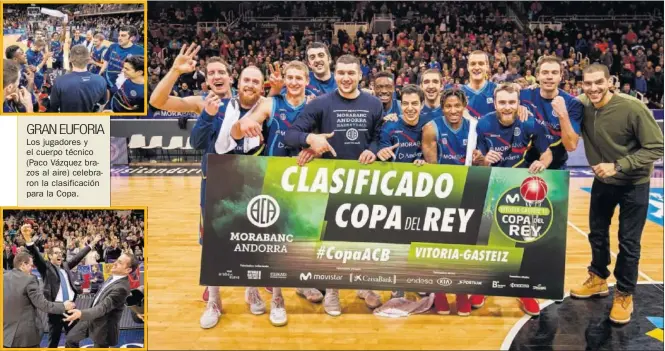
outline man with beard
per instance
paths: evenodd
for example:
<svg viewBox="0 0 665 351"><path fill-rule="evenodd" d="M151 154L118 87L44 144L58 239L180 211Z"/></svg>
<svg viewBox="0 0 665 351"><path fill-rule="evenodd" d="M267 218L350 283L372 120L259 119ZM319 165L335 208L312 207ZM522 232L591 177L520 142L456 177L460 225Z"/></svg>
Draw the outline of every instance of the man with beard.
<svg viewBox="0 0 665 351"><path fill-rule="evenodd" d="M591 195L589 218L590 232L588 236L592 254L591 263L588 268L589 277L582 285L571 289L571 297L588 298L595 295L608 296L609 291L606 279L611 275L607 267L611 260L609 244L609 229L616 205L620 205L619 222L619 249L614 272L617 283L609 318L613 323L624 324L630 321L634 306L633 296L637 282L640 253L640 242L648 211L650 182L654 162L663 156L663 135L649 110L637 99L621 94L610 93L609 71L605 65L593 64L584 69L583 75L585 96L582 100L585 106L582 130L586 156L595 174Z"/></svg>
<svg viewBox="0 0 665 351"><path fill-rule="evenodd" d="M292 61L284 67L284 80L287 94L273 96L262 101L252 113L235 122L229 135L234 139L238 140L245 138L261 137L264 141L265 147L262 154L266 156L296 156L300 149L287 147L284 141L285 132L297 119L307 102L305 94L309 79L309 70L305 64L299 61ZM270 321L275 326L283 326L287 324L287 316L281 288L276 287L271 289L272 295ZM312 302L320 302L323 298L322 293L316 289L308 288L297 288L296 293ZM274 72L281 70L276 62Z"/></svg>
<svg viewBox="0 0 665 351"><path fill-rule="evenodd" d="M534 118L530 118L523 122L517 117L517 111L519 107L519 92L512 83L498 85L494 95L494 101L496 112L491 112L480 119L477 126L477 147L484 157L482 161L485 166L497 167L528 168L531 173L537 173L546 169L552 161L552 153L549 149L549 145L544 127L536 122ZM537 300L533 298L518 298L524 312L532 316L539 315L540 311ZM529 166L525 161L524 156L530 147L535 147L541 156ZM485 296L481 295L473 295L471 303L474 308L474 298L478 298L479 307L484 304Z"/></svg>
<svg viewBox="0 0 665 351"><path fill-rule="evenodd" d="M344 55L337 59L334 76L338 86L337 90L317 98L305 106L298 119L288 130L285 137L285 141L288 146L295 148L304 148L301 159L307 162L315 157L357 160L363 164L370 164L374 162L378 151L379 139L383 109L380 100L370 94L360 91L358 85L361 78L360 61L352 55ZM327 289L323 303L325 312L332 316L339 316L342 312L339 299L339 293L337 289ZM373 308L381 304L380 297L376 292L369 290L359 290L357 295L365 300L368 307ZM344 116L351 113L355 115L352 122L340 123L345 120ZM322 134L314 134L315 129Z"/></svg>
<svg viewBox="0 0 665 351"><path fill-rule="evenodd" d="M33 108L30 91L23 87L19 87L20 77L20 69L18 64L11 60L5 59L3 65L3 112L8 113L17 113L32 112Z"/></svg>
<svg viewBox="0 0 665 351"><path fill-rule="evenodd" d="M568 153L576 150L581 130L581 122L583 111L583 106L579 100L558 88L562 78L561 60L555 56L543 56L538 61L536 69L536 76L540 84L539 88L522 90L520 94L520 99L523 105L527 106L536 117L536 121L548 131L547 136L552 154L553 160L549 167L551 169L565 169ZM528 164L538 159L539 155L533 147L526 155L526 160Z"/></svg>
<svg viewBox="0 0 665 351"><path fill-rule="evenodd" d="M136 39L138 33L135 27L129 26L124 26L119 29L118 42L111 44L103 57L104 63L100 70L100 75L104 76L107 82L108 87L112 96L121 84L118 79L123 68L123 64L126 58L133 56L145 56L144 49L141 45L136 45L132 42Z"/></svg>
<svg viewBox="0 0 665 351"><path fill-rule="evenodd" d="M76 297L79 292L74 284L75 278L71 270L74 267L79 264L92 249L99 240L101 240L101 236L97 235L91 243L84 248L75 256L71 260L63 262L63 252L60 247L49 247L47 250L49 261L45 260L42 255L35 246L33 240L33 229L31 224L24 224L21 228L21 233L25 241L28 252L32 255L35 265L43 280L43 290L44 296L48 301L53 302L75 301ZM62 314L48 314L48 321L49 325L48 348L54 348L58 347L59 341L63 328L66 334L71 330L73 326L64 322Z"/></svg>
<svg viewBox="0 0 665 351"><path fill-rule="evenodd" d="M466 97L461 90L453 89L448 89L443 92L441 100L443 105L443 117L434 119L423 127L422 134L422 144L424 160L430 164L472 165L473 156L477 154L476 147L476 123L474 119L464 117L464 113L467 103ZM456 300L458 315L467 316L472 312L468 294L456 294ZM434 301L437 313L446 315L450 313L448 301L444 292L437 292Z"/></svg>
<svg viewBox="0 0 665 351"><path fill-rule="evenodd" d="M218 147L220 143L220 133L228 107L237 109L241 119L255 105L261 96L264 76L257 66L248 66L240 74L238 86L238 99L220 98L221 89L224 85L228 88L228 72L224 63L219 59L209 60L207 66L207 81L213 88L204 101L203 110L192 131L190 142L192 147L204 151L202 164L203 176L201 188L201 220L200 241L202 237L203 220L205 204L205 192L207 172L207 155L223 153L244 154L259 154L262 150L244 150L244 144L241 139L230 149L220 151ZM207 300L207 306L200 320L201 327L205 329L214 327L218 322L221 315L221 300L218 286L209 286L204 293L204 300ZM246 288L245 299L250 306L250 311L254 314L265 314L265 305L258 292L257 287ZM195 68L196 62L192 59L199 48L187 50L183 47L179 56L184 56L179 62L176 57L177 66L174 62L174 69L182 71ZM185 107L188 103L198 107L198 103L187 102L183 103L187 99L201 99L201 97L190 97L184 98L170 97L176 106Z"/></svg>
<svg viewBox="0 0 665 351"><path fill-rule="evenodd" d="M306 95L313 95L317 97L334 91L339 87L334 76L330 69L330 65L332 60L327 46L320 42L313 42L306 48L307 64L310 70L309 77L309 82L306 89ZM286 93L286 88L282 88L280 84L276 84L271 87L269 96L273 96ZM281 82L282 77L275 71L270 80L276 79Z"/></svg>

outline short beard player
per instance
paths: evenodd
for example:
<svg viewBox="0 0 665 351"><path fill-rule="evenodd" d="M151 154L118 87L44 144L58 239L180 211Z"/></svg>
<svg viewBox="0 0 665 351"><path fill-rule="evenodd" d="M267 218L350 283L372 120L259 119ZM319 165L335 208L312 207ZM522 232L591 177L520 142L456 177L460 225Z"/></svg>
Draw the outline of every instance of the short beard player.
<svg viewBox="0 0 665 351"><path fill-rule="evenodd" d="M446 89L442 95L443 118L434 119L423 127L422 135L423 143L423 155L426 162L430 164L442 164L471 166L476 146L476 123L474 119L464 117L464 112L467 105L467 98L461 90L455 89ZM471 311L471 305L467 294L456 294L457 315L468 316ZM446 315L450 313L449 303L444 292L435 293L434 305L437 313Z"/></svg>
<svg viewBox="0 0 665 351"><path fill-rule="evenodd" d="M241 119L258 101L261 96L264 78L260 70L254 66L247 67L241 72L238 85L238 101L232 101L228 98L221 99L217 94L222 85L218 84L220 76L218 72L212 72L216 69L226 71L225 82L228 87L228 78L227 66L219 59L209 59L207 67L208 78L207 83L215 87L205 98L202 113L191 132L190 142L193 148L204 150L204 155L202 163L203 175L201 190L201 240L205 203L205 193L207 170L207 154L217 154L215 146L221 130L227 107L237 103ZM207 306L200 320L201 327L205 329L214 327L218 322L221 315L221 299L218 286L209 286L206 290L209 295L207 299L204 291L204 300L207 300ZM245 298L253 314L260 314L265 313L265 305L255 287L246 288ZM180 56L189 57L189 61L185 59L180 60L185 67L173 64L176 70L188 70L197 64L193 59L198 49L185 51L184 46ZM237 147L227 153L242 154L243 143L240 139ZM202 98L198 97L178 98L180 101L191 98L199 100Z"/></svg>
<svg viewBox="0 0 665 351"><path fill-rule="evenodd" d="M103 45L105 38L103 34L99 33L93 36L93 44L92 49L90 52L91 55L90 62L88 69L91 73L98 74L103 66L104 63L103 58L108 48L107 46Z"/></svg>
<svg viewBox="0 0 665 351"><path fill-rule="evenodd" d="M478 139L477 144L479 150L484 156L482 161L485 166L522 168L528 166L524 158L530 144L537 149L540 155L540 159L533 162L529 167L530 173L537 173L546 169L552 161L552 153L549 149L549 144L544 127L536 122L534 118L530 118L523 122L517 117L517 111L519 107L519 93L511 83L499 85L494 95L494 101L496 112L489 113L480 119L477 126ZM537 300L533 298L519 298L523 312L533 316L539 315L540 311ZM480 308L484 303L485 297L481 295L473 295L471 303Z"/></svg>
<svg viewBox="0 0 665 351"><path fill-rule="evenodd" d="M262 154L266 156L296 156L300 150L286 147L284 139L285 132L296 120L307 102L305 93L309 80L309 70L305 64L299 61L293 61L284 66L284 81L286 89L286 94L273 96L262 101L255 110L235 123L231 131L231 137L235 139L262 137L265 141L265 147ZM277 287L271 289L272 295L270 321L275 326L283 326L287 324L287 315L281 289ZM320 302L324 296L316 289L308 289L298 288L295 292L313 302ZM252 298L260 300L261 296L248 296L247 302L250 303L250 308L254 314L265 313L265 305L261 303L258 310L252 309ZM279 67L276 63L273 72L281 73Z"/></svg>
<svg viewBox="0 0 665 351"><path fill-rule="evenodd" d="M553 160L549 167L551 169L565 169L568 153L576 150L581 132L581 126L584 110L582 103L577 99L559 88L562 79L561 60L555 56L542 56L538 61L536 69L536 77L540 84L539 88L522 90L520 96L521 103L528 107L536 117L537 122L544 126L548 133L548 139L553 156ZM541 156L532 148L527 155L527 163L536 160Z"/></svg>

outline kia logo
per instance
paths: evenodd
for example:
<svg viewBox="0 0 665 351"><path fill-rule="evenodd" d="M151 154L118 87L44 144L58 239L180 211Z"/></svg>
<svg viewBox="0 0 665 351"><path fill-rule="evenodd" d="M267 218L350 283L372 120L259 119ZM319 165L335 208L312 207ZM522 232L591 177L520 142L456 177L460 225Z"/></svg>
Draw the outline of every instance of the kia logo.
<svg viewBox="0 0 665 351"><path fill-rule="evenodd" d="M452 285L452 281L451 279L442 277L442 278L437 279L437 284L441 285L442 286L448 286Z"/></svg>

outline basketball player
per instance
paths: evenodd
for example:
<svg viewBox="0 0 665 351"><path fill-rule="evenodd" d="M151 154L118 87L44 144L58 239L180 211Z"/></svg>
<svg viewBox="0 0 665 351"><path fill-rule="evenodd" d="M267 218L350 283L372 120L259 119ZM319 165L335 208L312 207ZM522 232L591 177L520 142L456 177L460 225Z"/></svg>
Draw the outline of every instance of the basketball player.
<svg viewBox="0 0 665 351"><path fill-rule="evenodd" d="M216 154L216 144L227 109L230 105L238 107L240 119L255 105L261 96L264 76L256 66L248 66L241 72L238 85L238 99L221 98L216 93L220 88L219 84L222 69L226 80L228 78L227 65L218 58L214 60L209 59L207 66L207 82L215 87L203 101L201 116L197 120L196 124L192 130L190 142L192 147L204 151L204 155L202 163L203 177L201 188L201 223L203 223L207 166L207 154ZM209 295L206 308L200 320L201 327L205 329L214 327L218 322L221 315L221 300L218 287L211 286L206 288ZM190 49L183 47L172 69L178 72L185 72L195 67L196 62L193 58L199 48L193 45ZM250 307L251 312L258 315L265 313L265 305L258 292L257 287L246 288L245 299ZM186 98L177 98L171 102L182 108L187 107L188 102L182 103ZM238 141L238 146L228 153L243 153L243 143ZM188 98L202 99L193 96ZM177 111L173 112L192 112L190 111ZM225 84L228 88L228 79ZM249 150L253 152L257 150Z"/></svg>
<svg viewBox="0 0 665 351"><path fill-rule="evenodd" d="M395 97L395 90L394 77L392 73L387 71L382 71L375 76L374 85L374 95L380 99L383 106L384 116L387 116L391 114L396 114L398 115L402 112L400 102Z"/></svg>
<svg viewBox="0 0 665 351"><path fill-rule="evenodd" d="M98 32L93 38L93 46L92 46L90 62L88 67L90 72L98 75L100 71L104 64L103 58L105 54L108 49L108 47L103 44L105 39L104 35Z"/></svg>
<svg viewBox="0 0 665 351"><path fill-rule="evenodd" d="M118 113L139 112L143 112L144 108L144 56L132 56L127 58L123 64L122 72L126 79L112 97L110 106L112 111Z"/></svg>
<svg viewBox="0 0 665 351"><path fill-rule="evenodd" d="M337 83L338 89L331 93L318 97L305 106L299 117L286 133L285 140L287 145L296 148L309 148L311 154L324 158L352 159L364 164L371 164L376 160L383 110L380 100L370 94L359 91L358 84L362 76L360 68L360 61L352 55L344 55L337 59L334 77ZM331 316L338 316L342 313L338 289L326 289L325 297L323 303L324 310ZM367 306L373 308L381 305L380 296L371 290L359 290L356 295L365 300ZM339 118L351 111L356 115L351 122L340 124ZM322 134L313 134L314 130L318 130Z"/></svg>
<svg viewBox="0 0 665 351"><path fill-rule="evenodd" d="M484 157L482 165L494 167L503 167L524 168L528 166L530 172L537 173L546 169L552 161L552 153L549 149L549 145L544 127L538 123L532 117L523 122L517 117L517 111L519 107L519 92L512 83L505 83L498 86L493 97L496 112L491 112L480 119L477 126L477 147ZM520 298L521 307L525 313L533 316L539 315L540 311L537 300L532 298ZM529 147L535 147L541 155L539 159L528 165L524 159ZM484 303L485 297L481 295L473 295L471 303L474 304L473 297L480 297L477 302L481 307Z"/></svg>
<svg viewBox="0 0 665 351"><path fill-rule="evenodd" d="M619 252L613 272L617 282L609 318L613 323L624 324L630 322L634 307L634 295L638 278L641 249L640 243L648 212L650 199L649 191L654 162L663 156L663 135L652 114L641 101L629 96L610 92L610 77L607 65L593 64L583 70L584 110L582 130L586 156L595 174L591 192L589 219L590 232L588 237L592 255L588 271L589 275L585 282L571 289L571 296L578 298L610 295L606 279L612 274L608 269L611 260L610 241L610 225L616 206L620 208L618 230Z"/></svg>
<svg viewBox="0 0 665 351"><path fill-rule="evenodd" d="M74 32L74 36L71 38L70 43L70 49L75 46L78 45L82 45L87 46L87 43L85 37L81 36L81 32L79 29L75 29Z"/></svg>
<svg viewBox="0 0 665 351"><path fill-rule="evenodd" d="M565 169L568 153L576 150L581 130L581 122L583 115L583 105L579 100L558 88L562 78L561 61L557 56L542 56L538 61L536 69L536 77L540 83L538 88L521 90L520 97L522 105L527 106L536 117L536 121L544 126L548 133L547 135L553 160L549 167L551 169ZM533 147L527 154L527 163L537 160L540 156Z"/></svg>
<svg viewBox="0 0 665 351"><path fill-rule="evenodd" d="M443 115L441 108L441 93L443 85L443 78L441 72L435 69L427 69L422 74L420 78L420 87L424 93L424 97L425 97L422 109L420 115L420 121L422 125L426 125L431 121L435 119L441 119Z"/></svg>
<svg viewBox="0 0 665 351"><path fill-rule="evenodd" d="M34 72L27 64L27 60L26 55L22 49L17 45L10 45L5 51L5 57L19 65L20 73L20 80L19 87L24 87L30 92L32 96L33 104L36 103L36 98L32 92L34 91Z"/></svg>
<svg viewBox="0 0 665 351"><path fill-rule="evenodd" d="M87 63L89 62L90 54L84 45L78 45L71 48L69 55L69 60L72 70L65 74L56 78L53 84L50 96L49 112L87 112L87 113L100 111L100 107L107 103L109 97L105 82L103 78L87 71Z"/></svg>
<svg viewBox="0 0 665 351"><path fill-rule="evenodd" d="M310 70L309 83L306 90L306 95L320 96L332 92L338 88L336 80L330 69L332 59L327 46L320 42L314 42L309 45L306 50L307 62ZM284 94L287 90L275 84L270 91L269 96L273 96L280 93Z"/></svg>
<svg viewBox="0 0 665 351"><path fill-rule="evenodd" d="M51 46L51 50L54 59L52 63L52 69L58 72L57 74L60 75L63 68L64 56L63 43L65 40L65 35L63 30L63 35L56 32L51 35L51 40L50 44Z"/></svg>
<svg viewBox="0 0 665 351"><path fill-rule="evenodd" d="M14 113L33 112L33 107L30 93L26 89L19 86L20 78L20 69L18 64L12 60L4 59L3 64L3 112L8 113Z"/></svg>
<svg viewBox="0 0 665 351"><path fill-rule="evenodd" d="M143 56L145 55L143 46L136 45L132 42L136 39L138 33L135 27L129 26L124 26L120 28L118 38L118 43L111 44L103 57L104 63L99 73L104 76L107 82L108 87L112 95L118 89L122 82L119 82L118 79L123 67L124 60L131 56Z"/></svg>
<svg viewBox="0 0 665 351"><path fill-rule="evenodd" d="M376 156L382 161L412 163L420 165L425 164L422 157L421 140L421 127L419 115L422 108L423 91L415 85L408 84L402 90L400 109L400 119L397 121L388 121L383 124L380 135L379 142L380 149ZM381 99L383 105L385 114L385 106L384 99ZM394 297L400 294L393 294Z"/></svg>
<svg viewBox="0 0 665 351"><path fill-rule="evenodd" d="M464 117L467 101L466 95L459 89L447 89L442 93L443 117L434 119L423 127L422 134L423 145L422 143L424 160L430 164L442 164L471 166L476 145L476 120ZM465 316L470 315L471 305L467 294L456 294L456 300L458 315ZM448 301L444 292L437 292L434 301L437 313L446 315L450 313Z"/></svg>
<svg viewBox="0 0 665 351"><path fill-rule="evenodd" d="M51 51L45 54L42 52L46 45L44 39L37 39L33 44L27 52L26 55L27 60L27 64L34 67L35 76L34 79L34 86L36 90L40 91L45 81L46 64L52 57Z"/></svg>

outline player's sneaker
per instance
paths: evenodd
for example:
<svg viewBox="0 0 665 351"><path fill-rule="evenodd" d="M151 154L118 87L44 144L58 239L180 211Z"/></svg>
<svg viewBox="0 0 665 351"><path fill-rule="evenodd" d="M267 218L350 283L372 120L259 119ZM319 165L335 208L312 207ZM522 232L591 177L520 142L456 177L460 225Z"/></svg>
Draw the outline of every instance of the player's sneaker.
<svg viewBox="0 0 665 351"><path fill-rule="evenodd" d="M589 276L585 282L580 286L571 289L570 295L577 298L587 298L591 297L595 295L604 297L609 295L609 289L606 280L598 276L595 273L588 271Z"/></svg>
<svg viewBox="0 0 665 351"><path fill-rule="evenodd" d="M471 304L469 298L467 294L456 294L456 300L457 314L461 316L466 316L470 315L471 311Z"/></svg>
<svg viewBox="0 0 665 351"><path fill-rule="evenodd" d="M374 309L382 305L381 297L374 291L372 290L358 290L357 293L357 297L362 299L364 300L367 307L371 309Z"/></svg>
<svg viewBox="0 0 665 351"><path fill-rule="evenodd" d="M324 298L323 294L317 289L311 288L296 288L296 293L300 296L305 298L309 301L315 303L321 302Z"/></svg>
<svg viewBox="0 0 665 351"><path fill-rule="evenodd" d="M202 299L204 302L208 302L209 298L209 291L207 286L206 286L203 293L202 298Z"/></svg>
<svg viewBox="0 0 665 351"><path fill-rule="evenodd" d="M609 319L613 322L619 324L625 324L630 322L632 313L634 308L633 299L632 295L622 292L617 289L615 291L613 303L610 313Z"/></svg>
<svg viewBox="0 0 665 351"><path fill-rule="evenodd" d="M326 313L331 316L337 316L341 315L342 311L339 296L339 289L326 289L326 293L323 302L323 306Z"/></svg>
<svg viewBox="0 0 665 351"><path fill-rule="evenodd" d="M538 316L540 313L540 308L538 302L535 298L519 298L521 309L527 314L531 316Z"/></svg>
<svg viewBox="0 0 665 351"><path fill-rule="evenodd" d="M279 296L273 298L271 302L270 321L273 326L283 326L287 324L287 315L284 301L283 297Z"/></svg>
<svg viewBox="0 0 665 351"><path fill-rule="evenodd" d="M444 315L446 315L450 314L450 309L448 301L446 296L445 293L439 292L440 293L435 293L434 298L434 306L436 313Z"/></svg>
<svg viewBox="0 0 665 351"><path fill-rule="evenodd" d="M472 295L470 299L470 303L473 308L480 308L484 305L485 301L485 296L483 295Z"/></svg>
<svg viewBox="0 0 665 351"><path fill-rule="evenodd" d="M258 288L254 287L247 287L245 293L245 302L249 305L251 313L255 315L260 315L265 313L266 307L264 302L258 292Z"/></svg>
<svg viewBox="0 0 665 351"><path fill-rule="evenodd" d="M221 298L216 301L209 301L205 310L200 319L200 325L203 329L207 329L212 328L218 323L221 315Z"/></svg>

